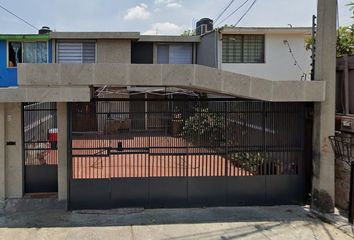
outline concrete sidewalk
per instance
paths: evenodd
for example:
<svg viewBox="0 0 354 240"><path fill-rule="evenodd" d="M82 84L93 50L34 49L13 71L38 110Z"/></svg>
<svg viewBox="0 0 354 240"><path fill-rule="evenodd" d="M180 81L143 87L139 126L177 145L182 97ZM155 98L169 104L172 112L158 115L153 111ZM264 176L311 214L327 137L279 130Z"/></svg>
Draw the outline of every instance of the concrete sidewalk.
<svg viewBox="0 0 354 240"><path fill-rule="evenodd" d="M149 239L160 240L174 239L172 240L211 239L227 240L236 239L282 239L291 240L312 239L316 240L323 239L338 239L342 240L353 239L350 235L346 234L332 225L322 222L309 212L307 208L296 206L282 206L280 207L242 207L186 209L157 209L153 210L133 209L102 211L67 212L59 210L43 210L32 212L13 213L0 217L0 240L7 240L43 240L47 239L53 240L60 239L67 240L100 239L109 240L113 239L132 240L145 240Z"/></svg>

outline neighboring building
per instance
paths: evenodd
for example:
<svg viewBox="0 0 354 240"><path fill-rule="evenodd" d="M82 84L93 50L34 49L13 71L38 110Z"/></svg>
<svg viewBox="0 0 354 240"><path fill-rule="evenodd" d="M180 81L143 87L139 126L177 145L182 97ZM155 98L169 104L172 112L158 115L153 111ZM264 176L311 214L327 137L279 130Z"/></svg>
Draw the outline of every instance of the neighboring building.
<svg viewBox="0 0 354 240"><path fill-rule="evenodd" d="M39 192L57 192L56 199L66 202L70 209L127 207L167 207L243 205L302 204L310 190L307 179L312 178L307 169L311 162L311 116L312 103L323 101L325 84L321 81L298 81L297 77L274 71L265 79L254 76L251 70L242 74L225 71L223 64L219 63L217 42L212 38L218 30L202 36L144 36L134 32L57 32L35 35L0 36L2 49L0 74L2 85L10 88L0 88L0 197L2 201L32 196ZM248 57L268 62L268 57L258 53L257 46ZM235 55L227 55L227 61L241 59ZM209 93L223 97L211 99L204 97ZM32 45L21 39L27 38L31 38ZM262 42L263 38L257 36L255 40Z"/></svg>
<svg viewBox="0 0 354 240"><path fill-rule="evenodd" d="M219 68L219 69L266 79L281 80L310 80L311 62L311 51L305 49L305 43L306 39L311 37L311 28L298 28L300 27L279 28L275 27L271 28L254 28L229 27L217 29L208 32L201 36L201 42L198 46L198 64Z"/></svg>
<svg viewBox="0 0 354 240"><path fill-rule="evenodd" d="M45 34L25 35L14 35L1 35L0 38L0 87L10 87L17 86L17 65L21 63L52 63L51 54L52 50L51 45L51 41L49 41L49 36Z"/></svg>

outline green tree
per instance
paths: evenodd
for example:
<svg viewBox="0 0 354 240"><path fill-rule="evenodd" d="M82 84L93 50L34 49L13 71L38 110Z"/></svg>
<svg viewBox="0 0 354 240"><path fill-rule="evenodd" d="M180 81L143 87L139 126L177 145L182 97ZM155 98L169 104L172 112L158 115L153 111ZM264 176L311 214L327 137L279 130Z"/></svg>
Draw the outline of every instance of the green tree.
<svg viewBox="0 0 354 240"><path fill-rule="evenodd" d="M353 19L354 17L354 1L351 2L347 5L350 6L350 11L353 11L352 14L353 14L352 17Z"/></svg>
<svg viewBox="0 0 354 240"><path fill-rule="evenodd" d="M195 36L196 34L195 30L192 30L188 29L190 30L186 30L180 35L183 36Z"/></svg>
<svg viewBox="0 0 354 240"><path fill-rule="evenodd" d="M340 27L338 30L337 39L337 56L340 57L344 55L344 54L353 55L354 53L354 23L353 25L344 27Z"/></svg>
<svg viewBox="0 0 354 240"><path fill-rule="evenodd" d="M337 34L337 57L341 57L345 54L352 55L354 54L354 24L353 24L349 26L343 26L339 27ZM314 39L312 37L307 39L306 40L306 49L308 50L312 49L312 47L314 43ZM351 11L353 11L353 15L352 18L354 18L354 1L352 1L346 6L349 6Z"/></svg>
<svg viewBox="0 0 354 240"><path fill-rule="evenodd" d="M345 54L349 55L353 55L354 53L354 23L353 25L340 27L337 32L337 47L336 45L337 53L337 57L341 57ZM311 50L314 42L314 40L311 36L310 38L306 39L306 44L305 46L307 50Z"/></svg>

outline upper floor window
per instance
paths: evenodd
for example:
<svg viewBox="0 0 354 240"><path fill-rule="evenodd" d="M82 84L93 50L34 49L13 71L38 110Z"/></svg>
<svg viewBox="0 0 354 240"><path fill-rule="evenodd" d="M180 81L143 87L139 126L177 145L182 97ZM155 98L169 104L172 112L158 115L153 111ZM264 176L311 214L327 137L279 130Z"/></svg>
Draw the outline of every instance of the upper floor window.
<svg viewBox="0 0 354 240"><path fill-rule="evenodd" d="M96 61L96 43L93 41L78 42L70 41L59 41L57 44L57 63L95 63Z"/></svg>
<svg viewBox="0 0 354 240"><path fill-rule="evenodd" d="M193 60L193 51L192 44L159 44L157 50L157 63L160 64L192 64Z"/></svg>
<svg viewBox="0 0 354 240"><path fill-rule="evenodd" d="M134 64L153 64L153 43L149 42L138 42L132 41L131 46L131 63Z"/></svg>
<svg viewBox="0 0 354 240"><path fill-rule="evenodd" d="M9 41L8 44L8 67L16 67L20 63L47 63L48 61L48 55L47 42L27 42Z"/></svg>
<svg viewBox="0 0 354 240"><path fill-rule="evenodd" d="M222 46L222 63L263 63L265 62L265 53L264 49L265 43L265 39L264 35L223 35Z"/></svg>

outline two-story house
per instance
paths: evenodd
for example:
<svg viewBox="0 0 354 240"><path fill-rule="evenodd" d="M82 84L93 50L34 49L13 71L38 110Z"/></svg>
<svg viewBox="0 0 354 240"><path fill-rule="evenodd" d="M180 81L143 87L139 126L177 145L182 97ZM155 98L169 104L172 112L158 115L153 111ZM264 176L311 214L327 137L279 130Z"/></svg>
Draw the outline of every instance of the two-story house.
<svg viewBox="0 0 354 240"><path fill-rule="evenodd" d="M260 27L254 28L232 27L225 27L204 33L201 37L201 41L198 47L198 64L214 67L223 70L252 76L266 79L270 79L282 81L287 80L310 80L311 64L311 52L305 48L306 40L311 37L311 28L295 27L282 28L278 27Z"/></svg>
<svg viewBox="0 0 354 240"><path fill-rule="evenodd" d="M230 35L226 28L199 36L145 36L135 32L53 32L35 35L1 35L0 82L5 88L0 88L0 199L5 202L14 199L33 197L44 193L63 203L70 209L132 207L174 207L244 205L300 204L304 202L309 191L307 179L311 177L307 169L311 162L311 115L312 103L324 100L324 83L320 81L299 81L298 75L286 64L290 71L273 71L272 58L267 58L267 52L272 50L272 43L267 41L267 36ZM254 65L253 71L248 62L258 60L261 65ZM290 57L281 50L278 57ZM294 47L293 41L287 36L290 45ZM208 93L218 97L210 99ZM267 67L272 74L267 74Z"/></svg>

